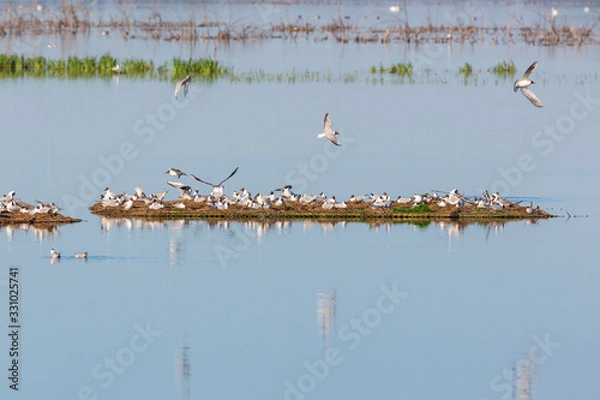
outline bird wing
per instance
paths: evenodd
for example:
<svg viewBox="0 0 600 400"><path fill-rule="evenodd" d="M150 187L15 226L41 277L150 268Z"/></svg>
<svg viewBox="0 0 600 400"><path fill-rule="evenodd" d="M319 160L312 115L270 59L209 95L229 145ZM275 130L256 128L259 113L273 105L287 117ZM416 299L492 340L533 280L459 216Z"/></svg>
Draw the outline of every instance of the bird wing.
<svg viewBox="0 0 600 400"><path fill-rule="evenodd" d="M174 98L177 99L178 94L185 79L183 79L177 82L174 94Z"/></svg>
<svg viewBox="0 0 600 400"><path fill-rule="evenodd" d="M326 113L324 119L324 128L323 126L324 132L326 132L332 129L332 123L328 113Z"/></svg>
<svg viewBox="0 0 600 400"><path fill-rule="evenodd" d="M335 135L338 133L336 132L332 132L332 134L329 134L326 136L329 141L338 146L342 145L341 144L341 143L337 138Z"/></svg>
<svg viewBox="0 0 600 400"><path fill-rule="evenodd" d="M525 72L521 78L519 79L527 79L532 72L537 68L538 63L536 60Z"/></svg>
<svg viewBox="0 0 600 400"><path fill-rule="evenodd" d="M184 97L186 97L188 93L190 84L192 80L192 74L190 74L185 77L185 78L181 80L181 84L183 87L184 93Z"/></svg>
<svg viewBox="0 0 600 400"><path fill-rule="evenodd" d="M225 182L229 179L236 173L239 168L240 167L236 167L232 173L226 178L220 182L217 186L219 186L219 187Z"/></svg>
<svg viewBox="0 0 600 400"><path fill-rule="evenodd" d="M181 187L177 189L180 191L180 195L182 196L187 193L191 192L191 187L186 185Z"/></svg>
<svg viewBox="0 0 600 400"><path fill-rule="evenodd" d="M168 184L175 188L179 189L185 186L187 186L182 183L173 181L167 181Z"/></svg>
<svg viewBox="0 0 600 400"><path fill-rule="evenodd" d="M541 102L533 92L528 88L521 88L522 93L531 103L537 107L543 107L542 103Z"/></svg>
<svg viewBox="0 0 600 400"><path fill-rule="evenodd" d="M215 187L216 185L213 184L209 182L201 180L201 179L192 174L190 174L191 177L199 182Z"/></svg>

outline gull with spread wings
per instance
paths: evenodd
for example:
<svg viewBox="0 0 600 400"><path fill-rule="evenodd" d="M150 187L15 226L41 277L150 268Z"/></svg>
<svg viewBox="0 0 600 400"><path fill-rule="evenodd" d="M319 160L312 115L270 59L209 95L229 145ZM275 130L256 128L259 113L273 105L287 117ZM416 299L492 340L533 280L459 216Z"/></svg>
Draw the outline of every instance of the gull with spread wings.
<svg viewBox="0 0 600 400"><path fill-rule="evenodd" d="M209 185L213 187L211 194L216 197L220 197L223 196L223 188L224 190L223 183L225 182L229 179L237 172L239 167L236 167L232 173L226 178L221 181L217 184L214 184L207 181L205 181L199 178L192 174L190 174L191 177L199 182Z"/></svg>
<svg viewBox="0 0 600 400"><path fill-rule="evenodd" d="M336 136L340 133L335 131L332 128L332 123L328 113L325 114L323 132L317 135L317 138L321 138L325 137L326 138L331 142L336 145L339 146L341 145L340 141L339 141Z"/></svg>
<svg viewBox="0 0 600 400"><path fill-rule="evenodd" d="M174 98L177 99L178 94L182 87L183 87L184 98L185 97L186 97L189 90L189 86L192 80L192 74L190 74L185 77L177 82L174 94Z"/></svg>
<svg viewBox="0 0 600 400"><path fill-rule="evenodd" d="M171 176L175 176L179 179L182 175L187 175L187 174L176 168L170 168L164 173L171 175Z"/></svg>
<svg viewBox="0 0 600 400"><path fill-rule="evenodd" d="M520 89L523 95L535 106L540 108L543 107L541 102L529 87L529 85L536 83L528 78L534 71L537 67L538 63L536 60L525 72L520 78L515 81L513 88L515 92Z"/></svg>

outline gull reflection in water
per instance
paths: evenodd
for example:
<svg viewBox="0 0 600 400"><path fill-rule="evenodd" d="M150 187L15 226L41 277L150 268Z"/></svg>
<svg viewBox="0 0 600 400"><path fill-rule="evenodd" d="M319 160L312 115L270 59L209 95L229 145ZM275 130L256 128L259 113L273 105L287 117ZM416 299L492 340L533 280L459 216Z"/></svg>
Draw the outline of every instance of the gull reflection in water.
<svg viewBox="0 0 600 400"><path fill-rule="evenodd" d="M336 222L328 221L321 221L307 220L303 220L302 223L303 231L306 232L311 230L318 226L322 229L324 235L329 232L333 231L339 227L343 229L347 226L347 221L334 221Z"/></svg>
<svg viewBox="0 0 600 400"><path fill-rule="evenodd" d="M23 232L26 236L30 233L32 233L36 242L40 242L58 236L60 232L57 226L48 226L40 227L27 223L28 224L22 223L24 224L13 224L4 226L0 226L0 236L6 236L8 242L12 241L15 234Z"/></svg>
<svg viewBox="0 0 600 400"><path fill-rule="evenodd" d="M370 231L371 230L375 230L375 232L379 232L379 230L381 227L385 228L386 233L390 233L391 231L392 223L388 221L384 222L380 221L370 221L368 222L369 226Z"/></svg>
<svg viewBox="0 0 600 400"><path fill-rule="evenodd" d="M486 239L487 241L492 233L496 236L500 234L503 230L504 226L504 222L499 222L494 221L490 222L485 225L486 229Z"/></svg>
<svg viewBox="0 0 600 400"><path fill-rule="evenodd" d="M187 335L184 333L180 341L178 337L175 342L174 363L176 398L181 399L190 399L190 380L191 370L190 347L187 343Z"/></svg>
<svg viewBox="0 0 600 400"><path fill-rule="evenodd" d="M182 239L182 234L183 228L189 225L189 221L181 220L175 220L170 222L168 226L169 236L169 266L175 266L180 262L179 258L181 249Z"/></svg>
<svg viewBox="0 0 600 400"><path fill-rule="evenodd" d="M121 218L101 217L100 224L101 230L108 234L113 230L124 228L129 234L134 230L132 229L140 230L148 227L147 222L139 219L125 218Z"/></svg>
<svg viewBox="0 0 600 400"><path fill-rule="evenodd" d="M334 331L334 324L336 309L336 293L335 289L330 289L326 291L321 291L317 293L317 321L322 341L322 351L325 352L328 348L330 339Z"/></svg>
<svg viewBox="0 0 600 400"><path fill-rule="evenodd" d="M440 229L441 233L447 233L448 239L448 252L452 252L452 245L453 239L458 239L463 234L464 230L464 224L458 222L454 222L438 221L437 224Z"/></svg>

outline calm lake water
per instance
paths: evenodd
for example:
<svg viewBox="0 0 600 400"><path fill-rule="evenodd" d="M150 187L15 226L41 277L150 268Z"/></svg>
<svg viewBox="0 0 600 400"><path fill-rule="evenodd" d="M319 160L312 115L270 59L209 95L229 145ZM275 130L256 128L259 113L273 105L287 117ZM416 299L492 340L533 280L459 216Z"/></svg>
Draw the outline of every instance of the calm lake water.
<svg viewBox="0 0 600 400"><path fill-rule="evenodd" d="M443 45L416 49L402 45L341 45L332 42L278 41L215 47L214 43L184 44L79 37L62 48L33 47L40 54L61 57L109 52L118 58L140 57L158 60L211 56L239 72L262 69L273 73L307 69L341 75L356 72L359 81L268 83L193 82L187 100L172 101L172 83L133 79L91 80L49 80L17 79L0 81L4 135L0 153L5 170L0 176L0 192L15 191L25 202L56 201L66 214L84 219L82 223L45 230L24 226L0 227L0 327L0 364L5 372L1 398L106 399L226 398L235 399L508 399L530 390L530 399L597 399L599 282L598 222L600 94L597 46L576 48L481 44L476 46ZM392 224L288 222L274 224L191 221L152 222L102 219L87 211L105 187L131 193L137 184L148 194L170 188L168 199L177 197L164 172L171 166L215 182L238 166L240 171L226 184L226 193L244 187L261 194L290 183L296 191L332 195L343 199L355 194L387 192L394 196L457 188L468 196L496 190L516 201L533 202L562 218L487 224ZM19 392L9 389L8 281L10 268L18 268L20 289ZM367 84L370 66L418 60L436 76L409 83ZM545 105L539 110L512 89L513 79L496 78L486 70L502 60L514 60L520 74L535 60L539 61L532 88ZM324 113L329 112L343 144L338 150L318 138ZM485 15L503 21L513 9L485 3ZM468 61L478 75L465 82L455 71ZM303 5L306 15L331 12L334 6ZM583 17L579 3L565 5L571 22ZM346 10L359 16L369 11L352 2ZM52 247L64 255L52 264L47 255ZM87 262L71 255L88 250ZM207 192L184 176L180 180Z"/></svg>

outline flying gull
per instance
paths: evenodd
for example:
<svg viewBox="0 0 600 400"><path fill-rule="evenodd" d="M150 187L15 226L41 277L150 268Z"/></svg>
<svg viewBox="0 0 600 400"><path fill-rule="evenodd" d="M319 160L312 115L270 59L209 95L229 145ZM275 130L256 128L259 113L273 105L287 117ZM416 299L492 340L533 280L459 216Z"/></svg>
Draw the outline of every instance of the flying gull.
<svg viewBox="0 0 600 400"><path fill-rule="evenodd" d="M233 176L237 171L239 167L236 167L232 173L226 178L217 184L214 184L207 181L202 180L194 175L190 174L191 177L199 182L212 186L213 188L212 194L216 197L221 197L223 194L223 183L225 182Z"/></svg>
<svg viewBox="0 0 600 400"><path fill-rule="evenodd" d="M532 74L537 67L538 63L536 60L525 72L520 78L515 81L514 86L514 93L520 88L522 94L536 107L543 107L541 102L533 92L529 89L529 85L536 83L528 78Z"/></svg>
<svg viewBox="0 0 600 400"><path fill-rule="evenodd" d="M170 175L172 176L176 176L178 179L183 175L187 176L187 174L176 168L169 168L165 173Z"/></svg>
<svg viewBox="0 0 600 400"><path fill-rule="evenodd" d="M326 138L331 142L336 145L339 146L341 145L340 141L339 141L336 136L340 133L333 130L331 120L329 116L329 113L326 113L325 116L324 121L323 132L317 135L317 138L321 138L325 137Z"/></svg>
<svg viewBox="0 0 600 400"><path fill-rule="evenodd" d="M192 80L192 74L190 74L185 77L177 82L174 94L174 98L177 99L178 94L182 87L184 92L184 97L188 95L187 94L189 90L189 86Z"/></svg>

